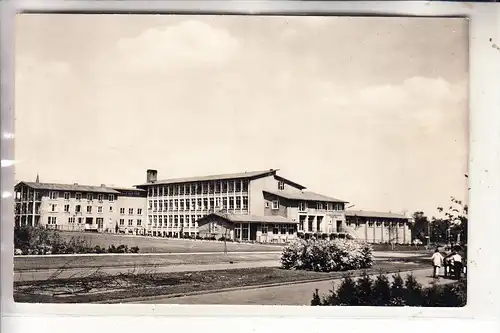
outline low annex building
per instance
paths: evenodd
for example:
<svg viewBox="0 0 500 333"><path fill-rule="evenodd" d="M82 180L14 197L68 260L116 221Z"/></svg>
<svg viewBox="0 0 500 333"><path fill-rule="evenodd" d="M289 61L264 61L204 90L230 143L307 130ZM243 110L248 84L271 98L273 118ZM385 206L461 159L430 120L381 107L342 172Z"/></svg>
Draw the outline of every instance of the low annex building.
<svg viewBox="0 0 500 333"><path fill-rule="evenodd" d="M309 191L304 186L279 175L277 168L260 171L158 180L156 170L147 170L145 183L132 187L94 186L45 183L35 182L19 182L15 187L15 225L40 225L50 228L69 231L85 231L138 234L159 237L205 237L218 239L222 237L240 241L271 243L285 243L303 234L349 234L356 238L372 242L384 242L411 243L410 220L403 215L388 213L345 211L347 201Z"/></svg>

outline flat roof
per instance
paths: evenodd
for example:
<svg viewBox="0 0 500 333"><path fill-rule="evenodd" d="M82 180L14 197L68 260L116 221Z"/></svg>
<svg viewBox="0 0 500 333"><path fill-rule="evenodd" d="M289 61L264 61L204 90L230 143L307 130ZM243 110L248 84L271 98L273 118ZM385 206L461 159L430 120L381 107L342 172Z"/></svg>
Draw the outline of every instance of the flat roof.
<svg viewBox="0 0 500 333"><path fill-rule="evenodd" d="M269 170L258 171L254 171L234 173L214 175L200 176L189 177L181 178L177 178L161 180L156 181L152 183L145 183L135 186L147 186L163 184L169 184L186 183L206 181L223 180L228 179L249 178L258 177L270 174L275 174L279 169L267 169Z"/></svg>
<svg viewBox="0 0 500 333"><path fill-rule="evenodd" d="M61 191L65 191L88 192L101 193L116 194L120 193L112 188L105 186L79 185L81 184L68 184L48 183L26 182L22 181L16 185L16 187L22 184L34 189L46 190Z"/></svg>
<svg viewBox="0 0 500 333"><path fill-rule="evenodd" d="M275 191L264 190L264 192L288 199L294 200L311 201L336 202L334 203L347 203L347 201L326 196L313 192L307 191L297 192Z"/></svg>
<svg viewBox="0 0 500 333"><path fill-rule="evenodd" d="M228 213L223 213L215 212L201 218L199 221L201 221L211 216L217 216L225 219L235 223L265 223L286 224L297 224L298 222L291 220L281 216L266 216L248 215Z"/></svg>
<svg viewBox="0 0 500 333"><path fill-rule="evenodd" d="M389 212L383 212L367 211L359 210L353 211L355 210L345 211L345 215L348 216L370 217L379 218L387 218L404 219L408 219L410 218L404 215L405 214L400 214Z"/></svg>

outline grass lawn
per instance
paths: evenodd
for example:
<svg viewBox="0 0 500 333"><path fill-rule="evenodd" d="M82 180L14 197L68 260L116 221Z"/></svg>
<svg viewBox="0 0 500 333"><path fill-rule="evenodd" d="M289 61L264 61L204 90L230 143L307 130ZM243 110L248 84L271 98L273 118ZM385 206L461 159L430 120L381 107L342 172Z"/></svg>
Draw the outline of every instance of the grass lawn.
<svg viewBox="0 0 500 333"><path fill-rule="evenodd" d="M130 247L139 246L139 253L182 253L205 252L224 252L224 243L217 241L209 241L152 237L117 234L94 233L86 232L60 232L61 237L66 240L74 238L84 239L89 245L93 247L97 245L107 248L111 245L117 246L122 244ZM273 251L281 251L283 246L267 244L250 244L227 242L227 250L230 252L250 252Z"/></svg>
<svg viewBox="0 0 500 333"><path fill-rule="evenodd" d="M88 268L111 267L149 267L188 264L203 264L226 263L231 261L235 263L242 262L270 260L280 260L281 253L230 253L226 254L220 253L213 254L205 253L193 255L182 254L164 255L130 255L126 254L115 255L109 254L98 256L51 256L47 255L43 256L31 257L20 256L15 258L14 263L14 269L16 272L33 270L53 269Z"/></svg>
<svg viewBox="0 0 500 333"><path fill-rule="evenodd" d="M121 299L163 295L181 295L185 293L200 291L217 290L228 288L290 282L317 280L329 278L333 279L342 277L346 272L336 272L326 273L305 271L285 270L278 268L250 268L246 269L219 270L215 271L169 273L155 274L126 274L108 275L96 273L87 277L75 279L63 279L33 282L15 282L14 287L14 298L15 302L48 303L78 303L101 302L115 302ZM372 268L366 271L370 274L387 273L417 269L429 266L417 262L391 261L376 262ZM359 270L349 272L358 275L363 272Z"/></svg>

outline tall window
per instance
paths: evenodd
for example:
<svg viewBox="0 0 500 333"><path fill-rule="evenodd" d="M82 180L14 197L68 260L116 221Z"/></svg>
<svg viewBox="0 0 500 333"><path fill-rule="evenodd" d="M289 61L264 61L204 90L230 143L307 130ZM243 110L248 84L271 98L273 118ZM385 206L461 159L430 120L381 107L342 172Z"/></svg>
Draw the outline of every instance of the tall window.
<svg viewBox="0 0 500 333"><path fill-rule="evenodd" d="M120 226L123 226L124 224L124 219L120 219L119 222Z"/></svg>
<svg viewBox="0 0 500 333"><path fill-rule="evenodd" d="M138 208L137 210L137 214L140 215L142 215L142 208Z"/></svg>
<svg viewBox="0 0 500 333"><path fill-rule="evenodd" d="M90 193L87 194L87 199L88 201L92 201L93 199L93 195Z"/></svg>
<svg viewBox="0 0 500 333"><path fill-rule="evenodd" d="M207 194L208 192L208 184L206 183L202 183L202 190L203 194Z"/></svg>
<svg viewBox="0 0 500 333"><path fill-rule="evenodd" d="M168 200L164 200L163 209L163 210L165 213L168 209Z"/></svg>
<svg viewBox="0 0 500 333"><path fill-rule="evenodd" d="M111 202L115 201L114 200L114 195L113 194L109 194L108 196L108 200Z"/></svg>
<svg viewBox="0 0 500 333"><path fill-rule="evenodd" d="M184 204L184 199L180 199L179 202L179 210L183 211L185 209Z"/></svg>
<svg viewBox="0 0 500 333"><path fill-rule="evenodd" d="M69 200L70 198L70 193L69 192L65 192L64 194L64 198L65 200Z"/></svg>
<svg viewBox="0 0 500 333"><path fill-rule="evenodd" d="M276 210L279 209L279 201L277 200L273 200L272 203L272 209Z"/></svg>
<svg viewBox="0 0 500 333"><path fill-rule="evenodd" d="M125 208L120 208L120 214L125 214Z"/></svg>
<svg viewBox="0 0 500 333"><path fill-rule="evenodd" d="M221 198L215 198L215 207L220 208L221 206Z"/></svg>
<svg viewBox="0 0 500 333"><path fill-rule="evenodd" d="M229 181L228 184L228 192L230 193L234 192L234 181Z"/></svg>
<svg viewBox="0 0 500 333"><path fill-rule="evenodd" d="M248 197L243 197L243 204L242 208L244 209L248 209Z"/></svg>
<svg viewBox="0 0 500 333"><path fill-rule="evenodd" d="M163 223L163 216L159 216L158 219L159 227L162 227Z"/></svg>
<svg viewBox="0 0 500 333"><path fill-rule="evenodd" d="M214 209L215 205L214 204L214 200L215 202L214 198L210 198L209 201L209 209Z"/></svg>
<svg viewBox="0 0 500 333"><path fill-rule="evenodd" d="M101 206L96 207L98 208L98 213L102 213L103 211L103 207Z"/></svg>
<svg viewBox="0 0 500 333"><path fill-rule="evenodd" d="M191 226L194 227L195 227L196 221L196 217L195 215L191 215Z"/></svg>
<svg viewBox="0 0 500 333"><path fill-rule="evenodd" d="M303 201L302 200L299 204L299 210L302 211L306 211L307 209L307 203Z"/></svg>
<svg viewBox="0 0 500 333"><path fill-rule="evenodd" d="M239 193L240 191L241 193L241 180L236 180L235 183L235 191Z"/></svg>
<svg viewBox="0 0 500 333"><path fill-rule="evenodd" d="M262 224L262 232L263 234L267 234L268 232L268 225L266 224Z"/></svg>
<svg viewBox="0 0 500 333"><path fill-rule="evenodd" d="M92 206L87 206L87 213L91 213L92 211Z"/></svg>
<svg viewBox="0 0 500 333"><path fill-rule="evenodd" d="M185 191L185 185L183 184L181 185L179 185L179 195L184 195Z"/></svg>
<svg viewBox="0 0 500 333"><path fill-rule="evenodd" d="M143 220L139 219L137 221L137 226L141 226L142 225L142 221Z"/></svg>
<svg viewBox="0 0 500 333"><path fill-rule="evenodd" d="M203 199L199 198L197 200L197 205L196 209L199 210L203 209L202 208L202 200Z"/></svg>
<svg viewBox="0 0 500 333"><path fill-rule="evenodd" d="M56 212L57 210L57 204L52 204L50 205L51 209L51 212Z"/></svg>
<svg viewBox="0 0 500 333"><path fill-rule="evenodd" d="M76 193L75 196L76 200L79 201L81 200L82 196L82 194L80 193Z"/></svg>
<svg viewBox="0 0 500 333"><path fill-rule="evenodd" d="M163 211L163 202L160 200L158 204L159 205L159 209L158 209L160 212Z"/></svg>
<svg viewBox="0 0 500 333"><path fill-rule="evenodd" d="M229 198L226 197L222 198L222 206L223 208L227 208L228 206L228 199Z"/></svg>
<svg viewBox="0 0 500 333"><path fill-rule="evenodd" d="M235 207L236 209L240 209L241 207L241 197L236 197L236 202Z"/></svg>
<svg viewBox="0 0 500 333"><path fill-rule="evenodd" d="M48 224L50 224L55 225L57 222L57 217L53 217L49 216L48 219Z"/></svg>
<svg viewBox="0 0 500 333"><path fill-rule="evenodd" d="M220 193L221 189L221 183L220 181L216 181L215 184L215 193Z"/></svg>
<svg viewBox="0 0 500 333"><path fill-rule="evenodd" d="M204 210L208 209L208 198L203 198L203 207L202 209Z"/></svg>
<svg viewBox="0 0 500 333"><path fill-rule="evenodd" d="M248 192L248 180L243 180L242 187L242 192Z"/></svg>
<svg viewBox="0 0 500 333"><path fill-rule="evenodd" d="M207 183L208 190L209 194L214 194L214 183L208 182L210 183Z"/></svg>
<svg viewBox="0 0 500 333"><path fill-rule="evenodd" d="M220 192L224 193L227 193L228 188L227 183L227 181L223 181L222 184L222 191Z"/></svg>
<svg viewBox="0 0 500 333"><path fill-rule="evenodd" d="M51 191L50 194L50 199L57 199L58 195L59 194L55 191Z"/></svg>
<svg viewBox="0 0 500 333"><path fill-rule="evenodd" d="M103 197L105 197L101 194L98 194L98 201L101 202L103 201Z"/></svg>
<svg viewBox="0 0 500 333"><path fill-rule="evenodd" d="M109 206L109 212L113 212L113 206Z"/></svg>
<svg viewBox="0 0 500 333"><path fill-rule="evenodd" d="M190 199L186 199L185 204L185 210L189 211L191 208L190 209L191 205L190 207L191 200Z"/></svg>
<svg viewBox="0 0 500 333"><path fill-rule="evenodd" d="M229 209L232 210L234 209L234 199L235 199L234 197L230 197L229 200Z"/></svg>
<svg viewBox="0 0 500 333"><path fill-rule="evenodd" d="M81 211L81 205L76 205L75 207L75 211L78 213L82 212Z"/></svg>
<svg viewBox="0 0 500 333"><path fill-rule="evenodd" d="M64 205L64 210L65 212L69 212L70 210L70 206L68 205Z"/></svg>

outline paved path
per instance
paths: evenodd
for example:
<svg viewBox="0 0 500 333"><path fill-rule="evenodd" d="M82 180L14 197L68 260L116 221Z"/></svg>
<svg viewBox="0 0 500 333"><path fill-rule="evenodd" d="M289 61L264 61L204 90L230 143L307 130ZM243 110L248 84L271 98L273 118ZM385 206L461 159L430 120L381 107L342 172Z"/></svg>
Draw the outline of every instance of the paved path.
<svg viewBox="0 0 500 333"><path fill-rule="evenodd" d="M173 298L168 298L140 301L135 301L132 303L147 304L214 304L237 305L309 305L314 291L318 288L320 296L327 294L331 290L334 285L337 286L341 279L334 280L268 287L222 292ZM426 269L424 270L416 270L412 273L423 286L429 286L431 281L432 269ZM441 284L453 282L453 281L441 278L438 283ZM407 273L402 273L401 276L405 277ZM388 274L390 281L392 275Z"/></svg>
<svg viewBox="0 0 500 333"><path fill-rule="evenodd" d="M14 281L35 281L47 279L51 277L64 278L80 277L91 274L97 270L109 274L125 273L131 271L140 272L153 271L158 273L183 272L240 268L275 267L280 265L280 252L244 252L223 254L219 252L210 253L172 254L129 254L89 255L27 256L16 257L14 264ZM383 260L389 258L409 258L422 256L420 254L396 252L374 252L374 260Z"/></svg>

